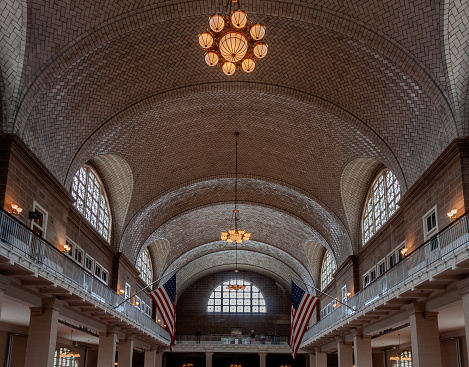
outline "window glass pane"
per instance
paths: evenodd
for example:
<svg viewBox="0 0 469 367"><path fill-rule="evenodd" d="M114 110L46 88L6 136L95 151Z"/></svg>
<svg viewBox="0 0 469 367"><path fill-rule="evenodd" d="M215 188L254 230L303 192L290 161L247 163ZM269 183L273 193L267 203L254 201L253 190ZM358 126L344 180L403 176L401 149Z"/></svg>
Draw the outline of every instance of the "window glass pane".
<svg viewBox="0 0 469 367"><path fill-rule="evenodd" d="M363 244L365 244L374 234L390 217L399 207L397 204L401 195L399 183L393 173L389 170L384 170L376 179L372 185L368 194L368 198L363 213L362 226Z"/></svg>
<svg viewBox="0 0 469 367"><path fill-rule="evenodd" d="M207 303L207 312L242 313L251 312L258 312L266 313L266 302L262 294L259 289L248 282L244 280L236 279L232 279L226 281L216 287L210 296ZM244 290L228 290L227 285L245 285ZM255 311L253 310L252 304L257 304L263 307L261 312L257 306Z"/></svg>
<svg viewBox="0 0 469 367"><path fill-rule="evenodd" d="M326 251L323 261L321 271L321 288L322 290L326 288L328 284L332 281L332 276L336 269L336 265L335 262L329 252L330 251Z"/></svg>

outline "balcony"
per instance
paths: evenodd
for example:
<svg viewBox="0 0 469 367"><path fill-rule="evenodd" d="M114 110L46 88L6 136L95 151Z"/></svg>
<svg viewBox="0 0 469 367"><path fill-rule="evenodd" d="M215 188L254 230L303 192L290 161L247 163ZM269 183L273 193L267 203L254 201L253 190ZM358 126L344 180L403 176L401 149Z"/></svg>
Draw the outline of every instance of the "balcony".
<svg viewBox="0 0 469 367"><path fill-rule="evenodd" d="M409 299L422 297L422 293L416 294L415 290L421 288L429 288L424 283L441 281L440 282L449 284L452 277L462 276L468 272L469 256L469 215L464 215L410 254L366 287L345 301L346 305L341 305L328 315L315 324L305 333L301 347L312 345L321 339L326 340L328 335L340 329L345 330L352 325L356 327L365 316L379 311L380 307L387 307L394 301L398 299Z"/></svg>
<svg viewBox="0 0 469 367"><path fill-rule="evenodd" d="M123 298L101 281L86 271L67 256L63 254L48 242L39 237L23 224L4 211L0 211L0 258L6 259L1 264L3 272L7 274L12 271L13 267L21 266L23 270L23 277L28 276L32 279L44 278L50 286L52 295L55 291L62 294L61 298L70 298L70 304L75 304L92 309L100 309L103 315L100 320L106 320L111 324L129 325L142 333L148 340L156 340L165 345L169 345L169 334L150 317L129 302L122 303Z"/></svg>

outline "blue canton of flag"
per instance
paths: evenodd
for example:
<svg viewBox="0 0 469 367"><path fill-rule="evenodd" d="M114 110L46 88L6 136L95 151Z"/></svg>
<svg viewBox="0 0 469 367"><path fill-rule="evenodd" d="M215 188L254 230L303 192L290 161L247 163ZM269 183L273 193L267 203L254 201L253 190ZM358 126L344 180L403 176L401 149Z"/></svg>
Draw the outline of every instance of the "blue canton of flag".
<svg viewBox="0 0 469 367"><path fill-rule="evenodd" d="M176 274L174 274L169 280L157 289L149 294L152 298L156 305L158 313L161 317L163 321L166 326L170 336L170 350L172 353L172 348L175 344L176 316Z"/></svg>
<svg viewBox="0 0 469 367"><path fill-rule="evenodd" d="M291 321L290 342L291 354L295 360L296 355L300 345L307 326L314 310L319 301L317 297L307 293L299 287L292 281L291 290Z"/></svg>

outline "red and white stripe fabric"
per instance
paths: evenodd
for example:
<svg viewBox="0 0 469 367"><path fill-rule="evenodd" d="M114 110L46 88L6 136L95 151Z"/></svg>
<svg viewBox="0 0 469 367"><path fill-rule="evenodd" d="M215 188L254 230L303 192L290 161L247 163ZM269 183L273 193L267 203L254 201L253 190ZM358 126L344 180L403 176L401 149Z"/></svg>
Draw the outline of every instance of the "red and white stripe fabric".
<svg viewBox="0 0 469 367"><path fill-rule="evenodd" d="M307 293L299 287L292 281L291 315L290 345L292 357L295 358L308 324L313 312L319 301L319 298Z"/></svg>
<svg viewBox="0 0 469 367"><path fill-rule="evenodd" d="M161 316L162 320L166 326L170 336L170 351L172 351L173 344L175 346L176 324L176 273L164 284L150 294L152 298L156 305L158 313Z"/></svg>

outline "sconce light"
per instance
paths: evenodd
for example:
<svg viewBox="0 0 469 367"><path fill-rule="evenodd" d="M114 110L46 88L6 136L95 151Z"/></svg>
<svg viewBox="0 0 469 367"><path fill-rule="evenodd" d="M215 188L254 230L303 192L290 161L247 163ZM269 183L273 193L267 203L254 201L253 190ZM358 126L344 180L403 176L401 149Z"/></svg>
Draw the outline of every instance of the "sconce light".
<svg viewBox="0 0 469 367"><path fill-rule="evenodd" d="M404 248L400 250L400 253L403 254L401 255L405 257L407 255L408 249L406 248Z"/></svg>
<svg viewBox="0 0 469 367"><path fill-rule="evenodd" d="M12 214L15 215L20 215L20 213L21 213L23 209L16 204L12 204L11 206L12 210Z"/></svg>
<svg viewBox="0 0 469 367"><path fill-rule="evenodd" d="M161 319L157 319L157 323L160 323L161 321Z"/></svg>
<svg viewBox="0 0 469 367"><path fill-rule="evenodd" d="M137 306L139 306L140 302L136 301L135 304Z"/></svg>
<svg viewBox="0 0 469 367"><path fill-rule="evenodd" d="M454 209L449 212L447 214L451 221L453 221L457 219L456 215L457 211L458 210Z"/></svg>
<svg viewBox="0 0 469 367"><path fill-rule="evenodd" d="M333 303L333 307L334 309L338 307L338 304L337 303Z"/></svg>
<svg viewBox="0 0 469 367"><path fill-rule="evenodd" d="M348 292L347 295L348 298L351 297L352 293L351 295L351 292Z"/></svg>
<svg viewBox="0 0 469 367"><path fill-rule="evenodd" d="M119 295L120 293L121 295L125 293L124 289L120 289L119 291Z"/></svg>
<svg viewBox="0 0 469 367"><path fill-rule="evenodd" d="M63 244L62 250L59 250L63 253L68 253L71 249L70 245L66 244L64 246Z"/></svg>

